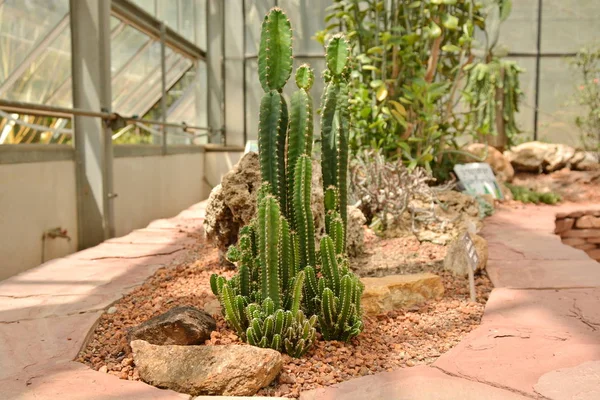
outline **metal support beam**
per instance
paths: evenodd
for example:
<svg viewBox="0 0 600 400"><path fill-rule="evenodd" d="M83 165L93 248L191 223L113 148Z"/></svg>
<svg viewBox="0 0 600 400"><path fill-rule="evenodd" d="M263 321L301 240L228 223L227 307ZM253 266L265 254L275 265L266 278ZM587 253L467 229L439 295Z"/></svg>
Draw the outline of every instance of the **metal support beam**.
<svg viewBox="0 0 600 400"><path fill-rule="evenodd" d="M539 111L540 89L541 49L542 31L542 6L543 2L542 0L538 0L537 28L536 56L535 81L535 96L534 119L534 140L538 140L538 131Z"/></svg>
<svg viewBox="0 0 600 400"><path fill-rule="evenodd" d="M78 115L74 115L78 219L78 248L83 249L98 244L114 235L114 217L112 204L113 154L110 126L108 120ZM110 27L111 2L92 0L70 0L71 26L73 107L94 112L111 113Z"/></svg>
<svg viewBox="0 0 600 400"><path fill-rule="evenodd" d="M225 97L225 125L227 128L227 144L231 145L244 146L246 142L245 115L247 94L245 88L246 63L244 57L246 37L244 33L245 0L231 0L223 3L225 3L225 9L224 38L225 42L224 61L225 68L224 77L226 84L224 89ZM240 95L240 88L242 92Z"/></svg>
<svg viewBox="0 0 600 400"><path fill-rule="evenodd" d="M161 35L160 39L161 57L161 95L160 99L161 113L161 121L166 124L167 116L167 107L166 103L167 89L167 78L166 55L166 26L164 22L161 22L160 31ZM162 149L163 155L166 155L167 149L167 133L168 131L166 126L162 124Z"/></svg>
<svg viewBox="0 0 600 400"><path fill-rule="evenodd" d="M208 87L207 122L213 129L224 128L224 122L223 115L224 111L223 102L224 85L223 66L223 30L224 2L220 0L207 0L207 67ZM226 143L225 135L223 136L224 144Z"/></svg>

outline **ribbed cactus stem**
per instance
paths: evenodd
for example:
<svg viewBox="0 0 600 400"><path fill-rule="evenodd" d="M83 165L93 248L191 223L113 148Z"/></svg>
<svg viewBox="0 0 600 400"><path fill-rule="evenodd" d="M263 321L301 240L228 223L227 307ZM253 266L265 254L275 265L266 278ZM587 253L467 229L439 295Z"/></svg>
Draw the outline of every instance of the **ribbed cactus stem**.
<svg viewBox="0 0 600 400"><path fill-rule="evenodd" d="M338 115L339 123L337 135L337 156L338 160L337 165L337 182L339 205L339 211L345 228L347 224L348 166L348 157L350 120L348 98L348 89L346 83L340 84L340 91L338 95ZM344 248L345 250L346 237L344 231Z"/></svg>
<svg viewBox="0 0 600 400"><path fill-rule="evenodd" d="M275 197L271 196L267 196L259 206L258 212L259 230L259 253L261 272L261 287L262 297L265 302L270 299L274 304L277 309L280 305L280 285L278 272L279 268L279 247L280 225L280 210L279 205Z"/></svg>
<svg viewBox="0 0 600 400"><path fill-rule="evenodd" d="M280 176L280 162L278 158L281 151L281 131L286 129L287 125L287 107L281 94L274 89L264 95L261 101L259 119L259 127L258 138L260 162L262 181L269 183L268 187L273 194L278 194L280 186L279 184Z"/></svg>
<svg viewBox="0 0 600 400"><path fill-rule="evenodd" d="M323 274L328 280L330 286L335 294L339 293L340 285L340 277L339 268L337 262L334 244L331 238L326 235L321 240L320 246L322 262L322 270Z"/></svg>
<svg viewBox="0 0 600 400"><path fill-rule="evenodd" d="M339 90L339 85L335 83L330 82L325 89L325 94L322 106L321 125L321 134L322 140L321 144L322 150L322 154L321 161L322 165L323 187L326 189L332 186L337 187L337 173L338 169L337 148L337 140L336 136L337 130L337 106Z"/></svg>
<svg viewBox="0 0 600 400"><path fill-rule="evenodd" d="M296 229L299 241L299 256L301 269L308 265L315 266L315 245L313 216L311 208L311 185L312 169L310 156L303 155L298 158L295 170L294 207L295 211Z"/></svg>
<svg viewBox="0 0 600 400"><path fill-rule="evenodd" d="M266 92L273 90L281 91L289 78L292 70L292 33L290 21L280 8L273 8L265 17L262 24L261 35L258 58L258 69L260 82L263 89Z"/></svg>
<svg viewBox="0 0 600 400"><path fill-rule="evenodd" d="M295 274L293 263L293 246L290 234L289 224L285 218L281 215L280 220L279 252L279 275L281 278L281 287L283 290L287 290L289 282L294 276Z"/></svg>

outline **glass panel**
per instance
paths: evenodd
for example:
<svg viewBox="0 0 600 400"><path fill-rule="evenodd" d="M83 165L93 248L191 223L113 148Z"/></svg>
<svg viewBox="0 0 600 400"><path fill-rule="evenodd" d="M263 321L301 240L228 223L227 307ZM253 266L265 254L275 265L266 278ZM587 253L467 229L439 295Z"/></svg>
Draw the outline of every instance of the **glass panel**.
<svg viewBox="0 0 600 400"><path fill-rule="evenodd" d="M151 39L149 37L131 26L127 26L122 30L112 39L111 46L111 70L113 74L117 73L124 65L128 61Z"/></svg>
<svg viewBox="0 0 600 400"><path fill-rule="evenodd" d="M157 1L158 10L157 15L157 19L165 22L167 26L176 31L179 32L179 25L178 21L179 11L179 1L163 1Z"/></svg>
<svg viewBox="0 0 600 400"><path fill-rule="evenodd" d="M195 0L180 0L180 10L180 16L179 33L185 38L191 42L196 44L195 25L195 10L194 8L195 4Z"/></svg>
<svg viewBox="0 0 600 400"><path fill-rule="evenodd" d="M537 19L538 7L537 9L538 0L520 0L512 2L512 10L508 19L500 25L500 35L499 44L512 52L531 53L535 53L537 46Z"/></svg>
<svg viewBox="0 0 600 400"><path fill-rule="evenodd" d="M518 127L524 132L518 137L518 141L528 141L533 140L534 122L535 96L535 57L508 57L507 59L517 62L519 66L525 70L520 76L520 87L524 94L521 100L520 110L516 117Z"/></svg>
<svg viewBox="0 0 600 400"><path fill-rule="evenodd" d="M542 53L573 53L578 51L582 47L589 44L593 41L598 39L597 29L600 16L600 1L596 0L544 0L542 12Z"/></svg>
<svg viewBox="0 0 600 400"><path fill-rule="evenodd" d="M6 79L15 68L19 66L25 58L57 25L63 19L68 15L69 5L69 0L32 0L28 1L16 0L6 0L0 6L0 84Z"/></svg>
<svg viewBox="0 0 600 400"><path fill-rule="evenodd" d="M548 57L541 60L540 77L540 95L538 136L540 140L577 146L579 142L579 131L575 125L574 120L580 108L574 104L573 99L577 84L572 70L565 59Z"/></svg>
<svg viewBox="0 0 600 400"><path fill-rule="evenodd" d="M269 10L271 8L275 6L275 0L258 0L256 1L246 1L245 19L246 48L245 51L247 56L253 56L257 55L261 26L265 15Z"/></svg>
<svg viewBox="0 0 600 400"><path fill-rule="evenodd" d="M160 46L159 42L154 42L141 53L134 61L127 65L117 78L113 80L112 90L113 108L118 113L129 114L120 108L123 102L141 85L148 85L152 84L147 79L151 74L160 71L160 61L161 57Z"/></svg>
<svg viewBox="0 0 600 400"><path fill-rule="evenodd" d="M322 30L325 26L324 19L326 15L326 8L330 2L321 0L307 2L302 0L279 0L279 5L286 13L289 17L293 28L294 40L293 45L295 54L323 54L323 47L317 42L311 38L318 30Z"/></svg>
<svg viewBox="0 0 600 400"><path fill-rule="evenodd" d="M57 100L51 103L47 103L49 98L62 84L71 75L71 60L70 29L65 29L35 61L31 63L22 75L15 83L5 95L10 100L35 103L40 104L48 104L58 106L70 107L72 104L71 98Z"/></svg>
<svg viewBox="0 0 600 400"><path fill-rule="evenodd" d="M148 13L153 16L156 16L156 11L155 0L132 0L136 5L144 10Z"/></svg>
<svg viewBox="0 0 600 400"><path fill-rule="evenodd" d="M206 12L206 0L195 0L195 20L194 24L195 30L195 39L194 43L199 47L205 51L207 47L207 42L206 31L207 27ZM241 24L239 29L242 29ZM185 13L184 16L185 19Z"/></svg>

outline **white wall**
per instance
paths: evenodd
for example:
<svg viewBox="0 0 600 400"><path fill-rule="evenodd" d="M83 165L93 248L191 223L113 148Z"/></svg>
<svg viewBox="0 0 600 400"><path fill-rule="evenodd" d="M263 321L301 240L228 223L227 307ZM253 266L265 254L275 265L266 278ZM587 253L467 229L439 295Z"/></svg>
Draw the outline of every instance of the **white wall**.
<svg viewBox="0 0 600 400"><path fill-rule="evenodd" d="M205 152L205 170L204 189L203 187L205 198L208 198L208 196L213 187L220 184L222 176L232 169L235 164L240 160L243 154L243 151L229 152Z"/></svg>
<svg viewBox="0 0 600 400"><path fill-rule="evenodd" d="M46 230L58 227L68 230L71 241L59 238L45 240L45 260L63 256L77 250L77 215L74 161L68 161L57 161L11 164L0 164L0 280L36 266L42 262L42 236Z"/></svg>
<svg viewBox="0 0 600 400"><path fill-rule="evenodd" d="M162 156L114 158L114 191L119 196L114 199L115 221L115 228L116 236L122 236L133 230L145 227L151 221L159 218L172 217L191 205L206 198L209 194L203 192L204 161L205 153L194 153Z"/></svg>

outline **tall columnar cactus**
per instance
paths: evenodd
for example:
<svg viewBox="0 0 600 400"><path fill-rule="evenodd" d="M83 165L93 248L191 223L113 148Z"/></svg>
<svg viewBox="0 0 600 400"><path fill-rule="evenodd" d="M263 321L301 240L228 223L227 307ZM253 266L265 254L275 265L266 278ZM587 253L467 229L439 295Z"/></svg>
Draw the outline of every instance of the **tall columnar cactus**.
<svg viewBox="0 0 600 400"><path fill-rule="evenodd" d="M324 190L335 188L337 192L337 201L336 210L340 215L345 228L347 224L347 199L348 159L349 109L347 82L348 74L349 44L342 35L335 35L329 43L326 49L326 58L329 82L326 87L322 101L321 133L322 137L322 169ZM345 245L345 231L344 233L344 247Z"/></svg>
<svg viewBox="0 0 600 400"><path fill-rule="evenodd" d="M326 339L348 340L362 331L360 300L362 286L357 277L349 271L345 250L346 214L347 135L348 129L346 85L348 50L346 40L336 36L327 47L328 84L323 96L323 164L327 235L320 241L320 248L316 250L311 199L313 122L312 99L309 92L315 76L308 65L301 65L296 72L295 79L298 90L292 95L288 125L288 107L281 93L292 71L291 30L289 20L279 8L273 8L263 21L258 63L260 82L265 93L261 101L259 120L259 141L260 162L263 184L257 197L257 217L241 230L238 244L229 249L228 258L238 266L238 273L230 280L214 275L210 279L211 289L220 299L225 319L241 338L256 346L272 348L300 358L314 343L318 328Z"/></svg>
<svg viewBox="0 0 600 400"><path fill-rule="evenodd" d="M278 197L283 214L287 216L287 191L285 175L285 156L286 136L288 124L288 112L286 103L281 93L292 72L292 32L290 22L282 10L274 8L265 16L262 26L258 60L258 67L259 77L262 88L266 92L261 101L259 119L259 148L262 179L269 183L273 193Z"/></svg>

